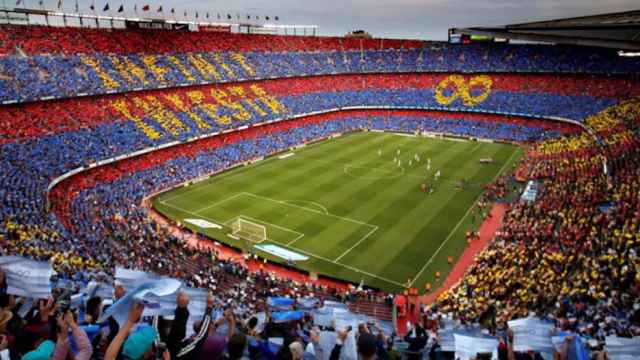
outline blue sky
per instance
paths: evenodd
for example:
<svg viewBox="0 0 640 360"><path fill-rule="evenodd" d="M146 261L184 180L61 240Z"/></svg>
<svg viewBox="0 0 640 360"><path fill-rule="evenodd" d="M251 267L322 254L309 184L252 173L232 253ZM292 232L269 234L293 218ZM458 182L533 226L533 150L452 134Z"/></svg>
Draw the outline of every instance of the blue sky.
<svg viewBox="0 0 640 360"><path fill-rule="evenodd" d="M639 0L423 0L325 0L315 1L293 0L164 0L134 1L94 0L98 14L108 1L113 14L122 3L126 13L133 15L134 3L140 8L145 4L150 4L153 10L162 5L168 17L170 8L174 7L181 16L186 9L191 15L197 11L201 14L208 12L212 14L243 14L280 16L280 23L318 25L320 35L343 35L350 30L363 29L377 37L431 39L446 39L448 28L453 27L492 25L501 25L511 23L639 9L640 4ZM78 0L80 11L89 12L90 0ZM71 12L75 6L75 0L63 0L63 8ZM57 8L58 0L43 0L45 8L53 9ZM21 0L31 7L38 7L38 0ZM14 5L16 0L4 0L8 6Z"/></svg>

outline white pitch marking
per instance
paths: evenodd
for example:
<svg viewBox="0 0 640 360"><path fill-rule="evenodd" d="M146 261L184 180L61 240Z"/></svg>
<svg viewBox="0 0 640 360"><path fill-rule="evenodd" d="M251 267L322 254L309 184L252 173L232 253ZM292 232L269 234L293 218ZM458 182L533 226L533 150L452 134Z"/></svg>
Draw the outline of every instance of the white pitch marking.
<svg viewBox="0 0 640 360"><path fill-rule="evenodd" d="M197 214L221 204L227 202L240 196L242 196L243 193L237 193L237 194L230 196L213 204L209 205L195 211Z"/></svg>
<svg viewBox="0 0 640 360"><path fill-rule="evenodd" d="M286 245L294 243L306 235L294 230L261 220L257 219L241 214L223 223L230 228L229 224L235 220L239 218L244 218L252 221L261 223L272 226L279 229L296 234L297 236ZM275 241L271 239L267 239L275 242L280 243L279 241Z"/></svg>
<svg viewBox="0 0 640 360"><path fill-rule="evenodd" d="M375 225L366 223L358 220L352 219L329 213L323 213L323 212L306 207L293 204L263 196L246 192L241 193L244 194L265 200L301 209L339 219L350 222L365 226L374 227L378 227Z"/></svg>
<svg viewBox="0 0 640 360"><path fill-rule="evenodd" d="M317 202L304 200L283 200L284 202L289 203L295 203L295 202L312 204L317 206L322 209L322 210L325 214L329 214L329 212L327 208L321 204Z"/></svg>
<svg viewBox="0 0 640 360"><path fill-rule="evenodd" d="M465 214L460 220L457 224L452 230L444 241L438 248L427 262L421 269L414 277L408 286L412 286L415 282L421 275L428 266L433 260L456 231L472 209L474 204L481 198L484 193L484 190L474 201L468 209ZM494 182L497 177L502 173L513 157L517 151L514 151L505 163L501 168L499 172L495 175L491 182Z"/></svg>
<svg viewBox="0 0 640 360"><path fill-rule="evenodd" d="M364 235L361 239L348 249L342 254L337 258L335 259L336 263L338 261L356 247L366 239L372 234L376 231L377 231L379 227L377 226L371 230L371 231Z"/></svg>
<svg viewBox="0 0 640 360"><path fill-rule="evenodd" d="M328 262L368 276L374 278L378 279L397 286L404 287L404 285L396 281L385 278L359 269L352 266L337 262L329 259L306 251L289 245L283 245L300 252L306 255ZM189 213L195 216L199 216L207 220L217 222L217 220L209 217L196 214L189 211L173 205L162 202L165 205L187 213ZM266 240L277 242L270 239Z"/></svg>

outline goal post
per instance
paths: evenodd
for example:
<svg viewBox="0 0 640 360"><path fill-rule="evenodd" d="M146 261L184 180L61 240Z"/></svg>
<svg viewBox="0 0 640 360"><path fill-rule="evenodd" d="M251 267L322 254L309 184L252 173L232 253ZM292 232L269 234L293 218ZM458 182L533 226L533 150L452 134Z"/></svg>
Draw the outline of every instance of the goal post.
<svg viewBox="0 0 640 360"><path fill-rule="evenodd" d="M238 218L231 224L232 234L237 237L255 242L259 242L267 240L266 230L265 226L242 218Z"/></svg>

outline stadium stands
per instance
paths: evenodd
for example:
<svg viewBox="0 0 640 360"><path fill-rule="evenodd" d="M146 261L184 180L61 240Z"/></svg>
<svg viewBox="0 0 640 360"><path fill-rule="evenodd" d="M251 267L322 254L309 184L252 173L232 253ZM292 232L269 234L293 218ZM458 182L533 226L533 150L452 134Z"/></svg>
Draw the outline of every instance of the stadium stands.
<svg viewBox="0 0 640 360"><path fill-rule="evenodd" d="M462 282L439 299L440 309L445 312L452 312L467 320L479 319L486 311L496 311L497 327L513 317L526 316L531 312L553 314L561 329L578 333L591 340L610 334L638 335L638 307L637 296L640 274L637 270L638 222L639 207L638 198L638 149L639 101L635 99L617 105L585 120L601 141L579 135L544 141L533 147L521 165L526 178L540 179L543 190L534 204L518 203L509 211L498 240L483 252ZM609 154L608 175L602 173L603 154Z"/></svg>
<svg viewBox="0 0 640 360"><path fill-rule="evenodd" d="M377 291L332 288L324 283L277 278L267 271L249 272L247 265L221 257L215 249L186 246L180 236L151 217L142 201L150 195L261 156L269 156L300 144L351 131L427 132L518 143L529 147L516 172L489 185L488 197L501 199L513 179L538 181L541 189L535 202L511 203L496 240L480 254L461 282L440 296L435 306L424 309L424 327L441 333L441 343L433 340L411 351L451 352L442 339L446 330L475 323L507 338L507 321L534 313L554 321L556 328L600 343L608 336L640 336L640 146L640 92L637 60L603 50L556 46L483 44L464 47L433 42L198 33L194 32L163 32L163 37L150 37L146 31L81 29L2 25L0 36L0 188L0 239L2 254L51 261L60 279L71 280L76 292L90 280L115 277L118 265L181 279L185 286L212 289L216 298L206 302L207 313L231 307L243 313L237 318L227 312L216 317L227 326L226 339L197 337L199 352L218 340L246 348L240 334L251 336L249 354L254 358L274 358L248 320L268 306L267 297L296 297L299 309L307 297L328 301L314 316L320 320L331 299L349 300L351 310L389 320L389 297ZM89 327L78 328L70 317L53 319L53 304L40 303L39 316L20 312L1 275L3 305L14 320L1 320L13 356L24 355L49 336L47 330L71 327L75 346L100 357L113 351L117 326L88 341ZM307 316L285 322L269 317L261 338L283 337L286 345L298 341L321 350L318 336ZM173 357L186 348L171 339L186 337L185 299L174 294L174 324L158 328ZM86 303L84 325L96 325L99 316ZM379 331L378 351L385 352L387 331ZM57 353L68 348L65 333L54 346ZM354 314L348 321L369 321ZM240 317L247 321L233 334ZM131 322L139 321L133 305Z"/></svg>
<svg viewBox="0 0 640 360"><path fill-rule="evenodd" d="M329 74L367 73L436 72L458 71L469 72L532 72L555 73L637 73L637 60L618 57L615 52L588 49L540 46L521 46L479 45L462 48L439 43L427 43L412 41L376 41L333 38L316 38L253 36L234 34L222 34L214 37L198 32L167 32L161 41L149 41L143 32L128 30L97 31L90 29L65 29L33 27L9 26L4 25L0 63L0 101L9 102L103 94L136 90L249 80ZM192 44L199 44L195 50Z"/></svg>

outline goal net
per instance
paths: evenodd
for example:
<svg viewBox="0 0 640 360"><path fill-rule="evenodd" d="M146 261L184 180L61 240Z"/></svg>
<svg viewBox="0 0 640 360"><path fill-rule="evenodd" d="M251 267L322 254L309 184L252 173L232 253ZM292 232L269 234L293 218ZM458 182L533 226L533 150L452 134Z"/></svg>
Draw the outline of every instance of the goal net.
<svg viewBox="0 0 640 360"><path fill-rule="evenodd" d="M266 227L262 225L242 218L237 218L232 224L232 235L236 236L236 237L255 242L259 242L263 241L267 239L266 234Z"/></svg>

